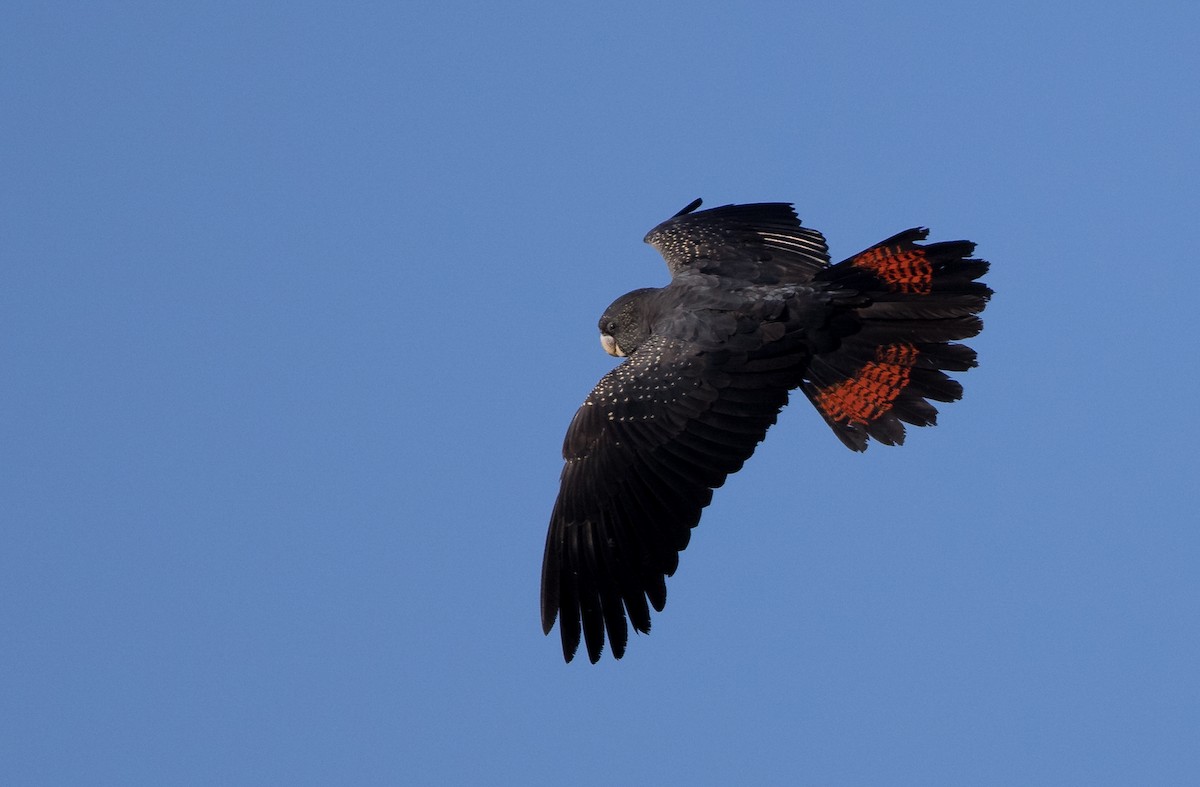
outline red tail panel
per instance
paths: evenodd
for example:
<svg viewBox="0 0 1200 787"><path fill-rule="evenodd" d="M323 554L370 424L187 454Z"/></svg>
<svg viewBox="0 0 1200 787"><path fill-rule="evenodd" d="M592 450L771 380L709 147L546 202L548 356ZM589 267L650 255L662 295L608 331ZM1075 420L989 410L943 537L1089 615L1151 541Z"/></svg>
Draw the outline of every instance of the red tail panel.
<svg viewBox="0 0 1200 787"><path fill-rule="evenodd" d="M891 409L894 401L910 383L912 370L919 352L913 344L897 343L878 347L875 352L875 360L863 366L854 376L833 385L816 389L812 399L820 411L830 420L842 424L864 426L880 418Z"/></svg>
<svg viewBox="0 0 1200 787"><path fill-rule="evenodd" d="M893 245L876 247L863 252L850 260L850 264L857 267L869 269L892 291L915 295L927 295L932 291L933 267L923 248L907 249Z"/></svg>

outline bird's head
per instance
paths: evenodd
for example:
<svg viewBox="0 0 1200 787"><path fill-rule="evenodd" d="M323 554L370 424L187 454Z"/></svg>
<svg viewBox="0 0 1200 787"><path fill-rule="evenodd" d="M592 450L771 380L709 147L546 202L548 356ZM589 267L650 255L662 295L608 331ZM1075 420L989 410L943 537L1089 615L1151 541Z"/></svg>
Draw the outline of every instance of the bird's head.
<svg viewBox="0 0 1200 787"><path fill-rule="evenodd" d="M610 355L621 357L633 354L651 333L648 297L659 290L655 288L646 288L633 291L622 296L611 304L599 320L600 339L603 348Z"/></svg>

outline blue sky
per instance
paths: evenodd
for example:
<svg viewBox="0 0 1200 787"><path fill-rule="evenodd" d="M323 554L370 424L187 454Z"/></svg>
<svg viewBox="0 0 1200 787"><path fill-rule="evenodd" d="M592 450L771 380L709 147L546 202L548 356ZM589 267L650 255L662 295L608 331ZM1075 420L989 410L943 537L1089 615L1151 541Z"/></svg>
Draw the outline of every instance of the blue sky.
<svg viewBox="0 0 1200 787"><path fill-rule="evenodd" d="M68 3L10 3L0 26L0 446L0 627L0 781L10 784L780 783L851 784L1182 783L1200 773L1200 608L1194 279L1200 101L1194 3L492 4ZM543 542L569 417L611 362L596 342L596 318L617 294L666 282L666 268L641 235L698 195L708 203L789 200L841 258L911 225L977 241L996 291L964 398L902 448L847 452L803 400L789 407L751 462L716 495L670 583L667 609L619 662L562 664L557 635L541 636L536 602Z"/></svg>

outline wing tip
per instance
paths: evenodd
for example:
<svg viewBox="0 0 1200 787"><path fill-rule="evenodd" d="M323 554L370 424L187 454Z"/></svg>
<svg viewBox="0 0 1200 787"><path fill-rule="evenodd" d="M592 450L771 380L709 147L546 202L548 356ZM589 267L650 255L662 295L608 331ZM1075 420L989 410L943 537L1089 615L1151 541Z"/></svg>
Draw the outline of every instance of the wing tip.
<svg viewBox="0 0 1200 787"><path fill-rule="evenodd" d="M702 198L698 197L671 217L674 218L691 213L702 205Z"/></svg>

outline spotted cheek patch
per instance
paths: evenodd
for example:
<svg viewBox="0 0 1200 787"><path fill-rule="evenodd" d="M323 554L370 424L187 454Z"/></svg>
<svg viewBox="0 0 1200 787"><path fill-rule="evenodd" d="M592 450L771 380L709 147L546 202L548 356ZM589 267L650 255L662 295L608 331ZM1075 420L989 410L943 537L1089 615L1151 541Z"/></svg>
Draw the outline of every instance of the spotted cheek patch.
<svg viewBox="0 0 1200 787"><path fill-rule="evenodd" d="M895 400L910 382L912 368L920 351L910 343L899 343L877 347L874 361L867 364L854 376L842 382L818 390L814 399L816 404L827 417L835 422L865 425L880 418L890 410Z"/></svg>
<svg viewBox="0 0 1200 787"><path fill-rule="evenodd" d="M920 295L929 295L932 288L933 267L922 248L905 250L895 246L885 246L868 250L859 255L853 262L854 266L870 270L893 291L907 294Z"/></svg>

